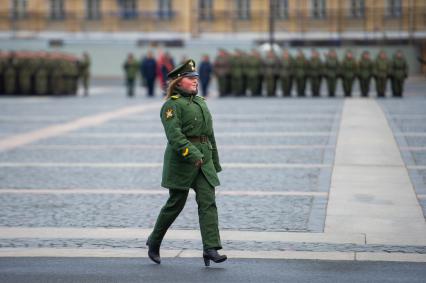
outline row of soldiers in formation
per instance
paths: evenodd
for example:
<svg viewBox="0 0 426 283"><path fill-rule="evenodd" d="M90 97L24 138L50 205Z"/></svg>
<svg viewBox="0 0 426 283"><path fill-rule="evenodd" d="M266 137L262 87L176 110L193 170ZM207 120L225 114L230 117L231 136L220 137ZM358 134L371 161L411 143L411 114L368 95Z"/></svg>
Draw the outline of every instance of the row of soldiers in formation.
<svg viewBox="0 0 426 283"><path fill-rule="evenodd" d="M29 51L0 52L0 94L11 95L46 95L77 94L79 81L82 81L84 89L84 94L88 96L88 87L90 75L90 59L88 54L84 53L81 59L73 55L59 52L47 52L41 51L37 52Z"/></svg>
<svg viewBox="0 0 426 283"><path fill-rule="evenodd" d="M221 49L213 64L213 69L218 81L219 92L220 96L234 95L243 97L249 91L253 97L262 95L262 84L266 85L267 96L275 96L278 82L280 83L283 96L291 96L292 87L295 82L298 96L306 96L305 91L308 80L310 85L312 96L320 96L322 79L326 80L327 84L328 96L332 97L336 95L336 88L338 79L342 80L344 94L347 98L352 95L353 85L356 79L359 80L361 96L368 97L370 89L370 82L374 78L378 97L385 97L387 80L391 80L392 95L396 97L402 97L404 82L408 74L408 65L404 56L400 50L396 51L391 60L384 51L380 51L376 58L372 59L369 51L364 51L359 59L356 59L351 51L346 52L343 59L339 60L335 50L330 50L325 56L325 60L322 60L318 51L312 50L311 57L307 59L300 49L295 57L291 56L289 50L284 50L280 56L270 50L264 58L256 49L249 54L239 50L232 54L225 50Z"/></svg>

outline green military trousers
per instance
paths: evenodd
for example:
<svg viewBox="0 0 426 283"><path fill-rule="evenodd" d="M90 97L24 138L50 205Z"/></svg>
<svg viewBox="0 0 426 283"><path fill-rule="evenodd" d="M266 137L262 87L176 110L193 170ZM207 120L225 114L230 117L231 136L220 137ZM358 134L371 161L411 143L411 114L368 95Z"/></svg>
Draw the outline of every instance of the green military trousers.
<svg viewBox="0 0 426 283"><path fill-rule="evenodd" d="M328 93L329 97L334 97L336 92L337 80L335 77L328 77L326 81L327 81L327 83Z"/></svg>
<svg viewBox="0 0 426 283"><path fill-rule="evenodd" d="M404 83L404 79L400 79L394 78L391 80L392 92L393 96L396 97L402 97Z"/></svg>
<svg viewBox="0 0 426 283"><path fill-rule="evenodd" d="M199 222L203 245L203 249L222 249L218 226L218 217L215 199L215 188L210 185L200 169L200 171L191 187L193 188L196 194L196 201L198 205L198 210ZM164 236L169 228L178 216L184 207L188 196L189 190L173 189L169 189L169 198L161 210L154 227L153 231L149 237L149 244L160 246Z"/></svg>

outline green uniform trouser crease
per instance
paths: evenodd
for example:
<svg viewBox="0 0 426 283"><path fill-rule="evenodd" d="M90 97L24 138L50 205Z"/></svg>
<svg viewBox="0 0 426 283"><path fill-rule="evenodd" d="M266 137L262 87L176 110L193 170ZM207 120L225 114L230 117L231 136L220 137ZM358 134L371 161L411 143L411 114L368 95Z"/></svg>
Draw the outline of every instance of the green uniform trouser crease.
<svg viewBox="0 0 426 283"><path fill-rule="evenodd" d="M210 185L201 170L200 170L192 186L196 194L196 201L198 205L198 213L203 246L204 249L222 249L218 227L218 216L215 198L215 188ZM152 233L149 238L149 242L154 245L161 245L164 236L169 228L181 212L185 205L189 190L175 189L169 189L169 198L161 210Z"/></svg>

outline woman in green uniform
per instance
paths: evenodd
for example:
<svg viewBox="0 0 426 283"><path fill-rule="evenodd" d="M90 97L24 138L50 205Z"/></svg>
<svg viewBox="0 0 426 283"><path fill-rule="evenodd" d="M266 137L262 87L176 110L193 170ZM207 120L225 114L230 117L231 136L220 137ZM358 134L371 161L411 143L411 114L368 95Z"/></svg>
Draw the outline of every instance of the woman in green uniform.
<svg viewBox="0 0 426 283"><path fill-rule="evenodd" d="M169 189L169 198L161 210L153 230L147 241L149 259L159 264L161 260L159 251L162 240L167 231L184 207L190 187L194 189L198 206L198 213L203 246L203 256L206 267L210 265L210 259L217 263L227 260L227 256L218 254L217 250L222 248L219 234L217 209L215 199L215 187L220 185L217 173L221 171L212 124L212 118L204 99L197 95L198 89L198 74L195 70L195 61L189 59L168 74L168 86L166 100L161 110L161 119L168 142L164 157L162 186Z"/></svg>

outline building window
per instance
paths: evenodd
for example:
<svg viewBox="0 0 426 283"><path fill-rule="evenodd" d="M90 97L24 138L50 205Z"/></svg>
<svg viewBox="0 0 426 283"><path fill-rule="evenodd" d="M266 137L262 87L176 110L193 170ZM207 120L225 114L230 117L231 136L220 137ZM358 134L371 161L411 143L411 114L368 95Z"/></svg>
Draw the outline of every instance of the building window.
<svg viewBox="0 0 426 283"><path fill-rule="evenodd" d="M388 0L387 3L388 3L387 8L387 15L390 17L394 18L398 18L402 16L402 1L400 0Z"/></svg>
<svg viewBox="0 0 426 283"><path fill-rule="evenodd" d="M274 0L273 5L273 12L275 16L275 18L280 19L288 19L289 12L288 1L289 0Z"/></svg>
<svg viewBox="0 0 426 283"><path fill-rule="evenodd" d="M326 18L326 0L311 0L311 14L312 18L317 19L322 19Z"/></svg>
<svg viewBox="0 0 426 283"><path fill-rule="evenodd" d="M101 0L86 0L86 18L90 20L97 20L101 18L100 4Z"/></svg>
<svg viewBox="0 0 426 283"><path fill-rule="evenodd" d="M350 17L355 18L364 18L365 14L365 1L363 0L350 0Z"/></svg>
<svg viewBox="0 0 426 283"><path fill-rule="evenodd" d="M118 2L121 19L125 20L129 20L136 19L138 15L137 6L137 1L135 0L119 0Z"/></svg>
<svg viewBox="0 0 426 283"><path fill-rule="evenodd" d="M236 0L236 4L237 18L240 20L246 20L250 19L250 1L248 0Z"/></svg>
<svg viewBox="0 0 426 283"><path fill-rule="evenodd" d="M27 15L27 7L28 1L26 0L13 0L12 3L12 17L15 19L22 19L26 17Z"/></svg>
<svg viewBox="0 0 426 283"><path fill-rule="evenodd" d="M65 19L65 0L50 0L50 19L55 20L61 20Z"/></svg>
<svg viewBox="0 0 426 283"><path fill-rule="evenodd" d="M172 6L172 1L170 0L159 0L158 5L158 15L159 19L165 20L169 20L171 19L173 15Z"/></svg>
<svg viewBox="0 0 426 283"><path fill-rule="evenodd" d="M213 0L199 0L199 19L202 20L212 20L213 18Z"/></svg>

